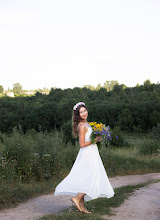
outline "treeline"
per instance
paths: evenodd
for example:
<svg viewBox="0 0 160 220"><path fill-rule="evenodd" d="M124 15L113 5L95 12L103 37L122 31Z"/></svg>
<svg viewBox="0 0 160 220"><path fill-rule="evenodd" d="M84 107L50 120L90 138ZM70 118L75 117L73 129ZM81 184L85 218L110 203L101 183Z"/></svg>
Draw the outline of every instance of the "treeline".
<svg viewBox="0 0 160 220"><path fill-rule="evenodd" d="M98 121L110 126L112 128L117 126L124 131L142 133L146 133L156 126L160 123L160 84L153 84L148 81L143 85L130 88L116 84L110 92L105 88L101 88L98 90L92 90L85 87L83 88L63 89L52 89L48 95L37 92L34 96L9 98L11 97L0 97L0 131L8 133L12 131L15 126L20 125L23 132L32 129L44 131L45 130L50 131L56 128L61 129L62 128L67 138L71 138L71 122L72 108L77 102L82 101L86 103L89 111L89 121Z"/></svg>

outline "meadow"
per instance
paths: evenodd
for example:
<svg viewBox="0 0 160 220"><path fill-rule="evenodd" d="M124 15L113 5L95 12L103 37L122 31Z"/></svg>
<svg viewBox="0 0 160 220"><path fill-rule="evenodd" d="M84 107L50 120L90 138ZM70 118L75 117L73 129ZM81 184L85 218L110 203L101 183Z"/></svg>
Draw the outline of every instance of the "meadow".
<svg viewBox="0 0 160 220"><path fill-rule="evenodd" d="M71 142L65 143L63 131L54 130L49 132L45 131L38 132L32 129L28 131L24 134L21 129L16 127L10 134L4 134L0 133L0 209L3 209L7 207L11 207L32 197L43 194L53 192L56 186L69 172L74 162L79 149L78 139L73 143ZM160 147L159 132L157 136L157 131L149 134L139 134L123 133L119 131L119 139L110 143L108 146L103 146L100 150L100 154L104 165L108 175L110 177L121 175L150 173L152 172L160 172Z"/></svg>

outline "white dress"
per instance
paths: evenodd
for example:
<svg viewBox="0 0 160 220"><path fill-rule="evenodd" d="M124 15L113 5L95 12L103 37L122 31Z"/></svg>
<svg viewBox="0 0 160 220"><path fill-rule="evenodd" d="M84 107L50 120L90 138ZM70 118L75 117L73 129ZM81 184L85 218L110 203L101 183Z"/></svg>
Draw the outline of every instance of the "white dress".
<svg viewBox="0 0 160 220"><path fill-rule="evenodd" d="M87 201L101 197L105 197L110 198L114 196L114 192L112 187L110 183L103 165L101 158L99 154L98 148L96 144L92 144L88 146L80 149L78 153L77 157L70 172L57 186L54 193L54 196L61 195L71 195L73 196L78 194L79 193L85 193L84 200ZM91 126L87 123L85 123L85 125L88 129L88 130L85 135L85 142L91 141L90 140L90 136L92 132L92 130Z"/></svg>

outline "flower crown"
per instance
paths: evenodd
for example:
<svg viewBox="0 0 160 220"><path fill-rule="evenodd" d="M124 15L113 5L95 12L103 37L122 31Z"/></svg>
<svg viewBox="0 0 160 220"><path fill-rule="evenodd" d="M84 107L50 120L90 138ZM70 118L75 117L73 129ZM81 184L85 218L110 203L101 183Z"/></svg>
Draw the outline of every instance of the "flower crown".
<svg viewBox="0 0 160 220"><path fill-rule="evenodd" d="M85 103L83 102L78 102L75 106L74 104L73 110L76 110L78 106L83 105L85 106Z"/></svg>

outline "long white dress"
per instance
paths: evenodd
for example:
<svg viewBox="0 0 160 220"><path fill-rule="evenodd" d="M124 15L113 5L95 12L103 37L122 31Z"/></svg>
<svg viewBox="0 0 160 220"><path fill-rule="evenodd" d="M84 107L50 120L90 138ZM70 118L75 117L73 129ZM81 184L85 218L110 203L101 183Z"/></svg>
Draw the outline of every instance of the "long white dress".
<svg viewBox="0 0 160 220"><path fill-rule="evenodd" d="M98 148L96 144L92 144L88 146L80 149L78 153L77 157L70 172L57 186L54 193L54 196L65 194L63 195L71 195L73 196L79 193L85 193L84 200L87 201L101 197L105 197L110 198L114 196L114 192L107 175L102 162L101 158L99 154ZM86 126L88 130L85 135L85 142L91 141L90 140L90 136L92 132L92 130L91 126L87 123L85 123L85 127Z"/></svg>

